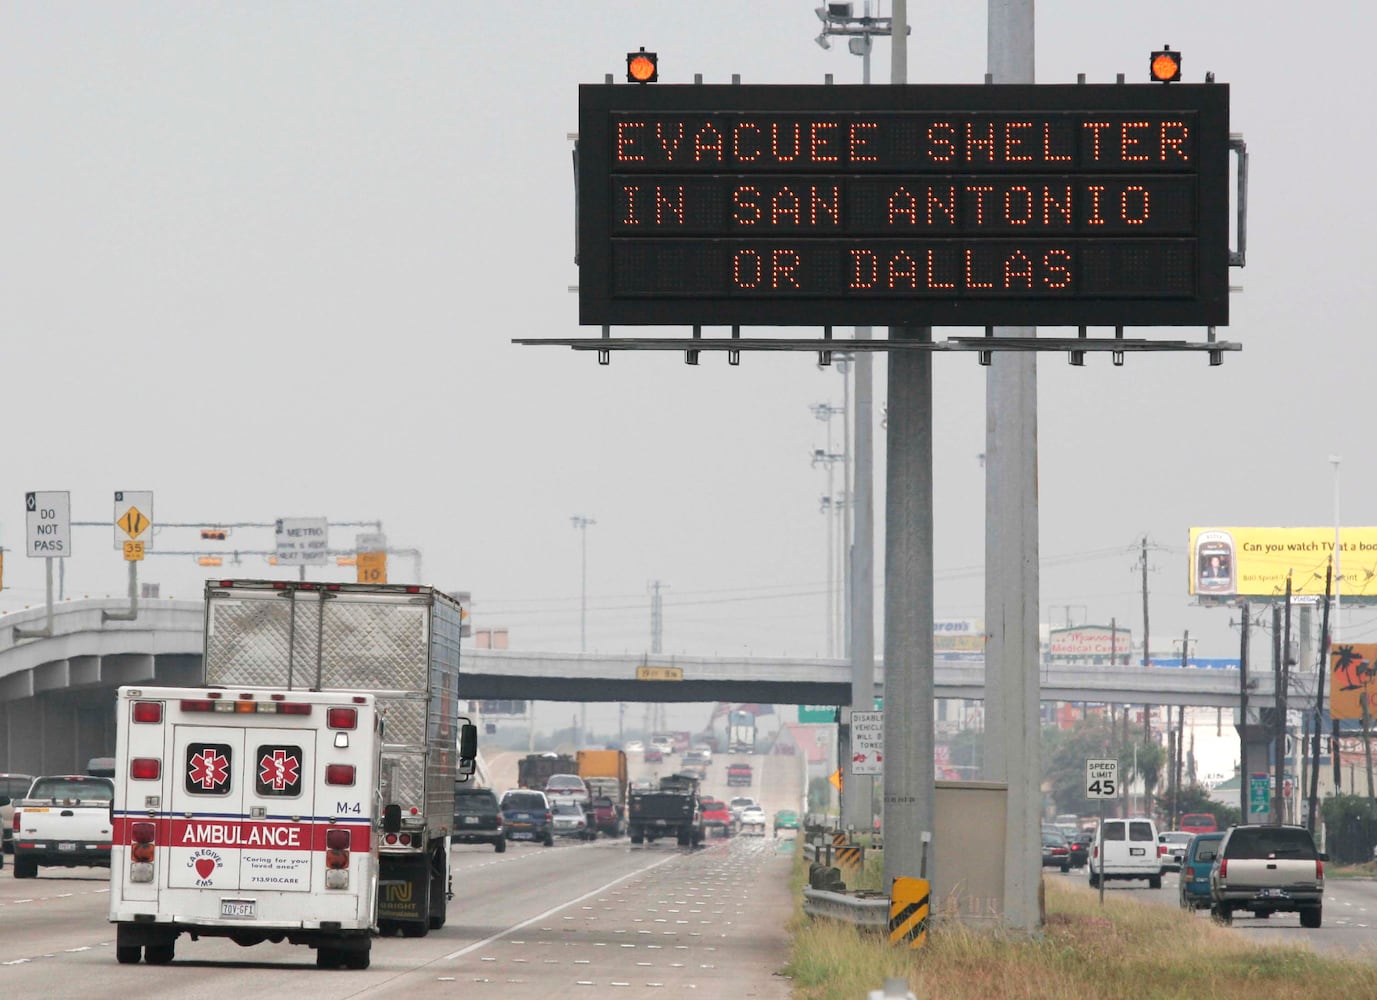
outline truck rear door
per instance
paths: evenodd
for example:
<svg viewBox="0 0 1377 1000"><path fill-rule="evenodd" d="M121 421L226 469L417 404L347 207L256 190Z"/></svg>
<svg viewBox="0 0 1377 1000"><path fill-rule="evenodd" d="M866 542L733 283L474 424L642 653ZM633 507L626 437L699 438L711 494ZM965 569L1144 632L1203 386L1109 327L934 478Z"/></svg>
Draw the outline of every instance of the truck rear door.
<svg viewBox="0 0 1377 1000"><path fill-rule="evenodd" d="M265 890L309 892L313 883L315 827L315 731L311 729L195 725L175 726L170 781L171 814L169 887L174 888L207 888L246 893Z"/></svg>

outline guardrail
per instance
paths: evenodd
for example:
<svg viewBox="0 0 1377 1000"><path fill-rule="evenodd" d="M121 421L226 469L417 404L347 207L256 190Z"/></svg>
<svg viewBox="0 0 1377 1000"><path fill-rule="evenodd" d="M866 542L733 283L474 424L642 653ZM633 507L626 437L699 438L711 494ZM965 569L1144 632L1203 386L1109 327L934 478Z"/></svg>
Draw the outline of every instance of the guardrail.
<svg viewBox="0 0 1377 1000"><path fill-rule="evenodd" d="M826 919L850 924L863 929L884 932L888 930L890 901L887 895L874 892L860 892L853 894L820 889L805 888L803 892L804 900L803 908L805 913L811 917Z"/></svg>

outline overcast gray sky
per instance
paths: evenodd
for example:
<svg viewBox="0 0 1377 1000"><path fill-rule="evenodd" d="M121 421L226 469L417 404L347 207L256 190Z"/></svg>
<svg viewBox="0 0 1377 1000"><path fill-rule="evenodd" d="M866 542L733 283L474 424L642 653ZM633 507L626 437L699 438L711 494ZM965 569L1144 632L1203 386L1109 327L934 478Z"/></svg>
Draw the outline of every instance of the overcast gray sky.
<svg viewBox="0 0 1377 1000"><path fill-rule="evenodd" d="M581 539L569 518L587 515L588 647L621 653L649 646L649 583L664 582L667 652L812 656L825 652L826 474L808 459L827 439L809 404L842 402L841 378L806 355L746 355L737 369L716 353L691 369L676 354L618 354L608 368L566 350L513 347L512 337L578 335L570 139L577 126L577 85L622 72L627 49L658 50L662 82L820 83L860 82L861 62L841 46L820 50L811 0L698 0L692 3L10 3L0 4L0 317L5 328L2 409L8 431L0 500L6 609L42 601L43 562L22 557L25 490L70 489L75 519L110 519L114 489L154 489L157 521L266 521L283 515L382 520L391 543L423 551L425 583L473 591L475 624L510 627L514 647L578 649ZM1237 655L1230 611L1188 607L1186 541L1191 525L1329 525L1335 484L1328 455L1341 454L1344 522L1371 525L1370 334L1373 133L1368 129L1373 15L1357 3L1160 2L1137 4L1044 0L1037 7L1038 82L1142 80L1150 50L1167 42L1184 53L1185 78L1232 84L1231 129L1246 136L1251 156L1248 261L1224 336L1245 346L1215 369L1200 355L1131 355L1121 369L1096 354L1079 370L1052 354L1039 361L1042 620L1128 624L1141 637L1137 544L1148 537L1153 636L1193 632L1204 655ZM936 607L939 617L982 616L985 374L970 354L935 358ZM911 81L975 84L985 73L985 2L912 2ZM77 529L67 595L123 593L126 572L108 529ZM198 598L205 573L287 577L256 557L218 571L155 555L140 570L168 596ZM243 530L222 548L270 548L270 532ZM195 533L165 529L158 548L198 548ZM875 46L874 80L889 79L889 43ZM410 576L406 560L393 560L393 581ZM1346 637L1375 631L1357 616Z"/></svg>

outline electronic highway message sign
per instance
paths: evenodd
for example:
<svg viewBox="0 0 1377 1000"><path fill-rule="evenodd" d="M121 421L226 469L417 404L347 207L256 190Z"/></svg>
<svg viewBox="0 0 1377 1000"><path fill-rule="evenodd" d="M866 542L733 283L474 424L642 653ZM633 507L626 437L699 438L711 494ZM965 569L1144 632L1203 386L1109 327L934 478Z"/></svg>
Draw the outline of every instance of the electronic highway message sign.
<svg viewBox="0 0 1377 1000"><path fill-rule="evenodd" d="M1229 166L1228 85L1125 85L822 86L590 85L581 87L578 169L580 323L592 325L1226 325L1228 317Z"/></svg>

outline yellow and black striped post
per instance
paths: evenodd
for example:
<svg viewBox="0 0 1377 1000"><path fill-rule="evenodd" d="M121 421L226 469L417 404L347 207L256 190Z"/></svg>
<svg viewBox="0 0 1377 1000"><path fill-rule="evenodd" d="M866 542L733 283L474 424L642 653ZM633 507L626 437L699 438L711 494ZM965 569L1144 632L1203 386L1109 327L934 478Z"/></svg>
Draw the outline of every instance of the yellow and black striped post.
<svg viewBox="0 0 1377 1000"><path fill-rule="evenodd" d="M912 949L922 948L926 943L929 912L930 884L926 879L903 877L895 877L891 891L888 930L890 943L894 945L906 945Z"/></svg>
<svg viewBox="0 0 1377 1000"><path fill-rule="evenodd" d="M843 844L836 847L835 852L835 864L844 874L848 882L854 882L859 875L864 863L864 847L852 844Z"/></svg>

